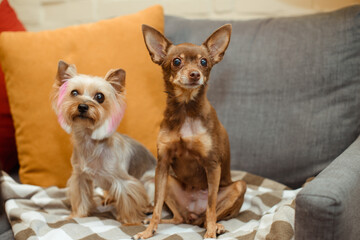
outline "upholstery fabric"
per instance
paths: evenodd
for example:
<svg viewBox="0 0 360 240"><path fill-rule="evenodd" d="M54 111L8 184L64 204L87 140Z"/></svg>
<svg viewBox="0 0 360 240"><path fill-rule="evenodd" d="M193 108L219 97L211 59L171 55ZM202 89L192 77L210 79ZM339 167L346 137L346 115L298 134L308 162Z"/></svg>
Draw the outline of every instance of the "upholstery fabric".
<svg viewBox="0 0 360 240"><path fill-rule="evenodd" d="M327 166L349 146L359 134L360 112L360 6L356 5L333 12L305 16L243 21L225 21L191 20L167 16L165 23L165 34L175 44L186 42L201 44L216 29L226 23L231 23L233 27L231 41L223 60L213 68L210 76L208 97L216 110L221 121L229 133L232 158L232 169L239 169L276 180L293 187L300 187L308 177L316 175Z"/></svg>
<svg viewBox="0 0 360 240"><path fill-rule="evenodd" d="M360 189L358 185L360 181L360 138L358 138L348 149L335 160L311 182L306 185L296 198L295 231L296 233L295 238L299 240L306 239L358 239L360 234L360 229L358 226L360 222L360 207L359 203L360 193Z"/></svg>
<svg viewBox="0 0 360 240"><path fill-rule="evenodd" d="M163 31L163 10L161 6L154 6L135 14L102 21L95 23L73 26L56 30L39 32L3 33L0 37L0 60L5 74L10 106L14 121L20 168L20 179L22 183L44 186L55 186L64 187L71 173L70 159L72 148L70 137L60 126L51 105L50 96L57 69L57 64L60 59L76 65L79 73L100 76L104 76L110 69L123 68L126 72L127 107L124 118L118 130L140 141L154 153L156 152L156 140L165 102L165 97L162 93L161 72L160 67L152 63L144 43L140 24L146 23Z"/></svg>

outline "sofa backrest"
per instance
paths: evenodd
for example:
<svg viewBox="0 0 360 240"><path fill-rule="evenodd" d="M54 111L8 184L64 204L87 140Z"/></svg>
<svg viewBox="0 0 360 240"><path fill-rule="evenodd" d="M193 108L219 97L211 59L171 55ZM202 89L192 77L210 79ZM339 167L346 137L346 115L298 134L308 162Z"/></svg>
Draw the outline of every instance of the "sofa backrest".
<svg viewBox="0 0 360 240"><path fill-rule="evenodd" d="M192 20L169 16L165 18L165 35L175 44L186 42L200 44L216 29L226 23L231 23L233 28L231 42L222 62L213 68L210 79L208 97L216 110L221 121L229 133L232 158L231 169L239 169L277 180L291 187L299 187L308 177L316 175L347 148L359 134L360 112L360 6L353 6L333 12L297 17L277 18L246 21L226 21Z"/></svg>

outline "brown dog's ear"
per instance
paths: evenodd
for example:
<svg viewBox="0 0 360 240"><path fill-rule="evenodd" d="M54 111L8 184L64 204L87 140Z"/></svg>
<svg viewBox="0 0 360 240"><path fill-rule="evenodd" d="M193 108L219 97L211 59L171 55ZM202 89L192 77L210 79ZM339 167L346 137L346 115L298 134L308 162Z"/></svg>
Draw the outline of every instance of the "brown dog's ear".
<svg viewBox="0 0 360 240"><path fill-rule="evenodd" d="M58 63L58 68L56 76L57 84L60 86L66 81L71 78L72 78L77 75L77 71L75 65L73 64L70 65L65 62L61 60Z"/></svg>
<svg viewBox="0 0 360 240"><path fill-rule="evenodd" d="M226 50L229 44L231 35L232 28L231 24L226 24L221 27L214 32L203 44L208 50L212 59L213 63L215 64L221 61Z"/></svg>
<svg viewBox="0 0 360 240"><path fill-rule="evenodd" d="M147 25L142 24L142 29L145 43L153 62L159 64L160 66L163 62L165 57L166 57L168 48L172 43L161 34L160 32L153 28Z"/></svg>
<svg viewBox="0 0 360 240"><path fill-rule="evenodd" d="M109 82L118 93L123 92L125 89L125 82L126 72L122 69L118 69L114 70L110 70L107 74L106 73L105 80Z"/></svg>

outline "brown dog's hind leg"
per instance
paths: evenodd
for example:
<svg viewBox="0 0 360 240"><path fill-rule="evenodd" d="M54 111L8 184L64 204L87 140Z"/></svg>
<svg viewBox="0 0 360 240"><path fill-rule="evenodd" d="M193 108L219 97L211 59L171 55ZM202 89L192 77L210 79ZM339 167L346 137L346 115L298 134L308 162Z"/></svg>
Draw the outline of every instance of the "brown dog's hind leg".
<svg viewBox="0 0 360 240"><path fill-rule="evenodd" d="M240 180L235 182L234 182L228 186L220 188L218 196L217 207L216 211L217 215L217 221L229 219L234 217L237 216L244 201L244 197L246 190L246 184L244 181Z"/></svg>
<svg viewBox="0 0 360 240"><path fill-rule="evenodd" d="M193 214L194 209L189 213L190 206L195 200L189 197L196 192L189 192L185 190L181 183L175 178L169 175L168 180L166 202L167 205L173 213L173 219L161 219L161 223L178 224L185 222L197 225L202 225L203 223L206 229L205 214L206 202L199 201L197 206L205 209L196 209L200 211L195 215L199 215L197 219L193 219L190 223L188 217ZM238 215L241 207L244 201L244 197L246 190L246 183L240 180L232 183L225 187L220 187L218 194L216 205L216 217L217 221L230 219ZM215 223L216 228L215 233L220 234L224 233L225 229L223 225L219 223Z"/></svg>
<svg viewBox="0 0 360 240"><path fill-rule="evenodd" d="M244 197L246 190L246 184L243 180L239 180L225 187L221 187L219 190L218 195L216 207L216 217L217 221L226 220L234 217L238 215L241 207L244 201ZM221 234L225 232L225 229L223 225L219 223L216 223L216 228L215 230L216 234ZM205 220L204 227L208 229L207 224Z"/></svg>

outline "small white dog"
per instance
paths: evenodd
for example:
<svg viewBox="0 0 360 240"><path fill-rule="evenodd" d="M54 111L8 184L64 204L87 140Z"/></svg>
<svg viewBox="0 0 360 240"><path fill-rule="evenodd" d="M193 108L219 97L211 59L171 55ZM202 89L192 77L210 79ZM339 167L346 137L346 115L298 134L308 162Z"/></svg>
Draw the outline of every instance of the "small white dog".
<svg viewBox="0 0 360 240"><path fill-rule="evenodd" d="M153 184L154 170L157 161L143 145L127 136L115 132L124 114L125 108L124 96L125 76L125 71L121 69L110 70L104 79L99 77L77 74L75 66L59 60L52 103L60 124L64 130L71 134L74 148L71 160L73 171L68 183L69 190L68 194L70 199L72 210L71 217L84 217L89 215L94 204L93 197L93 189L96 184L107 192L105 202L115 202L117 213L117 220L124 224L138 224L145 218L145 213L151 211L149 198L144 186L145 182Z"/></svg>

